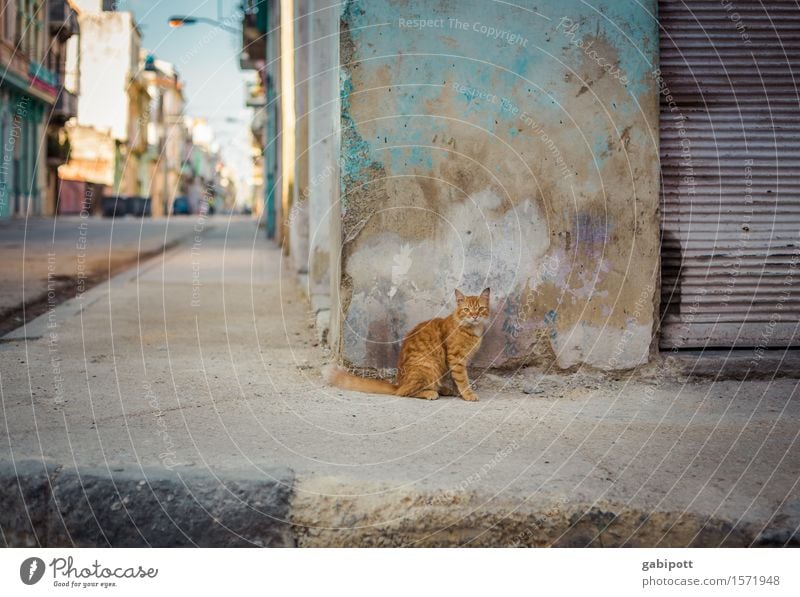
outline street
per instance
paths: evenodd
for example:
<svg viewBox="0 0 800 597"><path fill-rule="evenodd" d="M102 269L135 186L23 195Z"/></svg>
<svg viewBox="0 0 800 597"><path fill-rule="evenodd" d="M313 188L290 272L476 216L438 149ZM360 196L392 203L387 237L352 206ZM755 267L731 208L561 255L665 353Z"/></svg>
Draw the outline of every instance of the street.
<svg viewBox="0 0 800 597"><path fill-rule="evenodd" d="M287 272L279 248L265 242L253 220L219 217L212 220L149 228L149 248L197 226L199 230L170 251L116 277L30 323L25 336L18 330L0 343L0 387L3 397L1 475L7 478L0 505L15 504L16 482L44 462L50 478L40 501L27 504L46 522L3 521L6 544L27 545L65 542L83 545L237 544L242 545L746 545L787 542L800 522L796 485L798 466L796 380L702 381L643 374L615 379L588 371L568 375L532 369L477 375L478 404L445 397L435 402L345 392L325 387L319 371L330 355L316 340L309 306L302 289ZM128 229L125 246L138 243L138 230ZM64 246L71 246L70 233L64 230ZM203 526L197 516L213 519Z"/></svg>
<svg viewBox="0 0 800 597"><path fill-rule="evenodd" d="M110 219L91 217L68 216L53 219L45 218L0 221L0 278L4 282L0 286L0 335L20 326L24 320L30 320L63 301L87 290L110 276L164 251L192 233L195 219L175 217L168 219L122 218Z"/></svg>

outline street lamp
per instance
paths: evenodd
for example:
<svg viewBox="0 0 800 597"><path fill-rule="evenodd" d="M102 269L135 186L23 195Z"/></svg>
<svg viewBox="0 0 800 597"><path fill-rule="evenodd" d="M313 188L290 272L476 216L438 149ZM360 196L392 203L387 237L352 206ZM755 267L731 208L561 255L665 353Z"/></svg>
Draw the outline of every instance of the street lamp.
<svg viewBox="0 0 800 597"><path fill-rule="evenodd" d="M239 30L220 21L203 17L198 17L179 15L169 17L168 21L169 27L176 28L186 25L191 25L201 23L210 25L231 33L238 34Z"/></svg>

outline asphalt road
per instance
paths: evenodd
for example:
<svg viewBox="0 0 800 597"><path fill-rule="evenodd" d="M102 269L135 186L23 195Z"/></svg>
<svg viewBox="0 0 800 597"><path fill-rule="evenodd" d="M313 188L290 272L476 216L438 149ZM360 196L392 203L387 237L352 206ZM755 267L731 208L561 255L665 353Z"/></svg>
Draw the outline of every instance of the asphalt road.
<svg viewBox="0 0 800 597"><path fill-rule="evenodd" d="M91 217L71 217L15 219L0 221L0 335L15 329L48 309L147 258L157 254L192 236L198 216L178 217L167 219L132 218L110 219Z"/></svg>

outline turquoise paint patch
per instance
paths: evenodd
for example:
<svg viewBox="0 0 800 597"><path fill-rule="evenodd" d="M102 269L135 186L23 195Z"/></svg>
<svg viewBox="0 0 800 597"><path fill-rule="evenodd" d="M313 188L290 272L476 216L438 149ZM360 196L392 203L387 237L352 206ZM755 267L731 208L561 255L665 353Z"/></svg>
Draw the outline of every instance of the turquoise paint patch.
<svg viewBox="0 0 800 597"><path fill-rule="evenodd" d="M342 12L341 14L342 20L346 22L350 28L352 33L352 29L363 27L367 25L369 20L362 0L346 0L342 6Z"/></svg>
<svg viewBox="0 0 800 597"><path fill-rule="evenodd" d="M647 56L656 56L650 35L654 25L649 22L646 7L633 10L634 20L605 21L588 5L578 0L547 2L538 8L549 20L520 9L468 0L456 10L449 10L438 1L424 0L415 3L379 2L367 3L362 0L348 0L344 6L343 17L361 62L359 67L369 72L389 65L392 79L400 84L388 97L387 114L407 115L448 112L448 106L441 103L444 97L452 97L457 103L451 116L466 120L492 134L506 132L513 138L521 114L526 114L550 132L553 126L574 126L561 104L574 94L574 83L564 82L564 68L547 56L546 51L571 64L581 62L580 52L561 31L554 30L562 14L582 25L581 37L591 35L605 39L615 48L622 69L630 79L629 90L638 94L635 82L648 73L649 64L639 59L640 50ZM447 131L447 123L426 123L422 130L413 131L403 123L389 119L377 123L377 139L387 138L389 143L429 143L435 130ZM465 16L509 30L521 28L530 43L525 47L506 44L468 29L460 30L449 25L451 19L465 20ZM344 142L345 172L355 177L376 159L369 151L384 144L355 136ZM496 102L462 93L445 93L456 84L471 87L481 92L493 94L501 101ZM600 12L608 16L631 10L633 3L607 1L600 4ZM434 18L441 19L442 27L421 29L399 24L417 18ZM591 139L584 151L593 151L600 163L604 140ZM638 112L635 102L623 102L614 116L623 116ZM343 105L343 126L354 126L347 106ZM592 29L583 23L593 18L601 27ZM605 117L598 130L608 130L608 123ZM506 109L500 102L506 102L514 109ZM353 89L343 89L343 98Z"/></svg>
<svg viewBox="0 0 800 597"><path fill-rule="evenodd" d="M350 113L350 95L354 89L348 71L342 70L344 79L341 85L340 97L341 105L341 172L340 183L343 200L346 195L346 185L355 182L368 182L366 174L374 166L381 166L372 157L372 147L359 134L355 123Z"/></svg>
<svg viewBox="0 0 800 597"><path fill-rule="evenodd" d="M433 168L433 160L429 150L417 146L412 148L408 157L408 163L411 167L430 170Z"/></svg>
<svg viewBox="0 0 800 597"><path fill-rule="evenodd" d="M426 147L395 147L388 150L388 160L391 170L395 172L404 172L409 170L413 170L419 172L429 172L433 167L433 158L430 152Z"/></svg>
<svg viewBox="0 0 800 597"><path fill-rule="evenodd" d="M605 130L601 129L593 133L592 138L592 145L591 147L593 158L599 161L601 170L608 151L608 136Z"/></svg>
<svg viewBox="0 0 800 597"><path fill-rule="evenodd" d="M640 154L653 148L643 130L638 100L647 100L645 107L651 110L655 92L650 79L651 61L657 60L657 24L650 21L646 10L656 10L655 0L638 5L632 0L600 0L590 3L579 0L544 0L535 5L542 18L528 9L534 5L465 0L446 2L439 0L346 0L343 11L343 50L355 49L354 64L344 66L350 76L342 77L342 128L343 190L347 191L380 175L371 168L379 163L388 175L423 175L449 180L448 168L442 167L451 150L478 157L484 144L498 147L508 142L511 150L533 148L521 159L542 158L543 177L557 186L562 183L550 145L554 143L575 177L569 182L579 199L621 201L626 198L604 197L602 183L620 175L607 167L619 158L619 132L630 126L630 146ZM555 27L563 15L581 24L581 37L597 37L614 49L614 58L629 81L594 101L591 91L574 101L580 85L571 69L580 69L587 58ZM532 337L526 325L556 337L558 316L554 308L537 322L518 320L520 286L509 286L503 317L505 357L526 353ZM526 48L512 46L465 29L401 27L399 19L446 19L453 17L520 31L530 39ZM577 221L573 240L582 244L581 250L602 250L612 226L603 219ZM510 101L518 110L454 92L454 83L475 87ZM367 338L371 322L385 316L385 308L347 321L355 338ZM523 280L533 267L504 258L492 263L493 273L513 268ZM411 295L397 312L408 313L425 300ZM361 292L378 286L371 280L358 280ZM491 172L504 172L497 162L483 164ZM379 246L386 242L383 231L372 237ZM465 276L477 289L484 279L472 278ZM379 105L358 102L369 95ZM442 279L458 274L442 269ZM353 121L374 116L376 120L368 123ZM471 167L463 167L464 176L472 177ZM572 317L567 317L562 327L572 327ZM540 313L553 304L539 303ZM521 118L521 113L527 114L530 125Z"/></svg>
<svg viewBox="0 0 800 597"><path fill-rule="evenodd" d="M511 71L515 74L526 79L532 80L532 76L529 76L529 71L534 64L540 62L539 58L540 54L521 54L512 62Z"/></svg>
<svg viewBox="0 0 800 597"><path fill-rule="evenodd" d="M588 44L587 37L602 38L616 50L620 72L627 79L626 83L619 82L631 96L638 98L653 92L653 79L651 73L657 64L657 49L659 37L657 15L657 2L653 0L643 3L629 1L607 0L591 6L584 2L569 0L563 0L559 18L553 21L554 39L563 38L564 44L569 46L570 60L576 60L584 50L573 45L578 40ZM573 39L564 34L564 24L556 31L563 17L578 26ZM621 113L627 116L639 112L634 102L626 102L619 107ZM611 57L598 56L609 62Z"/></svg>

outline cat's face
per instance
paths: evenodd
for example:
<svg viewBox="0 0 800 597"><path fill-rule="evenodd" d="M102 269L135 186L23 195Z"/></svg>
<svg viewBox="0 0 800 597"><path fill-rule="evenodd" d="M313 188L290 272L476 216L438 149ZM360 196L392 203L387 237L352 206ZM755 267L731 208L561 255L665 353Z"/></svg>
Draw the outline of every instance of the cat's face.
<svg viewBox="0 0 800 597"><path fill-rule="evenodd" d="M479 296L466 296L458 290L455 290L455 294L457 303L455 314L460 324L473 326L481 324L485 325L488 324L489 318L490 289L486 288Z"/></svg>

